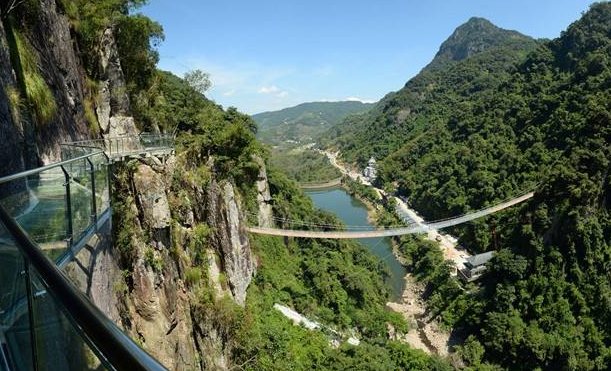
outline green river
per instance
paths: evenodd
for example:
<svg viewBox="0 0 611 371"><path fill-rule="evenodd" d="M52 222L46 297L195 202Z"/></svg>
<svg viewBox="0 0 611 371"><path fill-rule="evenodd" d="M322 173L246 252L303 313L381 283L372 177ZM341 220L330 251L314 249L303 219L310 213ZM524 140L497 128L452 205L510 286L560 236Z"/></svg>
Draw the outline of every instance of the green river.
<svg viewBox="0 0 611 371"><path fill-rule="evenodd" d="M330 188L319 190L306 190L305 192L313 201L316 206L321 209L336 214L345 224L362 226L365 225L374 226L368 219L368 209L363 203L349 194L343 188ZM397 299L401 297L404 289L404 278L406 274L406 270L404 266L400 264L392 252L391 241L387 238L365 238L358 241L367 248L369 251L385 262L391 272L391 276L388 283L392 286L392 300Z"/></svg>

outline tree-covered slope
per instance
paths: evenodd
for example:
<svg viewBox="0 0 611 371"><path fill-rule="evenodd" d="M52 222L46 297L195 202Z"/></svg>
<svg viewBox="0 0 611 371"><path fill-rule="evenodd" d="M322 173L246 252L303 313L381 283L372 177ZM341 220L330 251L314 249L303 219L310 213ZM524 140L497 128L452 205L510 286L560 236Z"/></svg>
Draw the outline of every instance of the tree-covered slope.
<svg viewBox="0 0 611 371"><path fill-rule="evenodd" d="M429 218L440 218L474 209L518 193L520 189L536 186L535 198L523 205L455 230L467 246L478 251L499 250L480 286L464 291L439 283L447 278L437 273L431 297L434 309L449 324L469 337L463 352L472 368L481 369L481 362L496 363L509 370L607 370L611 364L611 304L611 100L611 2L596 4L556 39L542 44L492 89L483 94L473 94L455 106L448 106L448 118L440 121L435 134L418 137L382 162L381 182L397 182L400 191Z"/></svg>
<svg viewBox="0 0 611 371"><path fill-rule="evenodd" d="M259 124L260 128L258 136L264 142L276 144L290 140L302 142L305 141L311 141L313 137L335 125L348 116L366 111L373 105L369 103L363 103L359 101L341 101L337 102L314 102L306 103L276 111L260 113L252 116L255 121Z"/></svg>
<svg viewBox="0 0 611 371"><path fill-rule="evenodd" d="M500 84L517 62L521 60L538 45L536 41L515 31L502 30L482 18L472 18L466 23L457 28L453 34L444 42L432 62L413 78L399 92L390 93L365 114L349 117L318 137L323 146L340 149L345 161L363 164L371 157L384 158L415 138L425 135L435 135L435 128L446 121L449 114L463 102L494 89Z"/></svg>

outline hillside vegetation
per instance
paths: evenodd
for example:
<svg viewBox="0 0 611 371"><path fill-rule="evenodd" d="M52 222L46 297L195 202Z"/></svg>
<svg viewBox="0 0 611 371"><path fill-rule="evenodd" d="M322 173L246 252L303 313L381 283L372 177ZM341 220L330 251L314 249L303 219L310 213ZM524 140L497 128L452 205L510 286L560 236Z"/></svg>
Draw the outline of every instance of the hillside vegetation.
<svg viewBox="0 0 611 371"><path fill-rule="evenodd" d="M363 166L370 157L383 158L405 146L428 130L444 123L453 110L457 110L462 102L471 100L478 95L485 95L488 91L496 88L504 76L508 75L512 68L537 46L537 42L531 38L515 32L498 28L485 19L473 18L466 23L460 26L443 44L432 62L416 76L407 82L404 88L386 96L365 114L349 117L318 137L319 141L323 147L332 147L341 150L344 161L358 163Z"/></svg>
<svg viewBox="0 0 611 371"><path fill-rule="evenodd" d="M506 41L455 62L448 58L430 65L401 91L388 96L360 121L347 121L333 129L336 136L328 144L342 149L345 160L360 162L372 154L382 158L379 183L392 185L429 219L443 218L473 210L533 187L537 190L535 198L526 204L455 230L465 245L476 251L499 250L479 288L474 286L465 292L447 283L450 275L444 266L432 264L421 273L431 285L431 304L446 324L469 337L461 351L471 369L494 369L491 363L510 370L605 370L611 363L611 332L609 326L611 314L611 184L609 175L611 152L611 3L596 3L557 39L537 43L514 34L505 36ZM415 258L425 254L405 238L401 249ZM370 134L375 141L364 141Z"/></svg>
<svg viewBox="0 0 611 371"><path fill-rule="evenodd" d="M273 148L271 152L270 161L271 164L284 172L289 178L293 179L299 183L323 183L340 178L342 174L336 167L332 166L327 158L314 150L301 147L285 147L283 148Z"/></svg>
<svg viewBox="0 0 611 371"><path fill-rule="evenodd" d="M232 183L244 222L257 210L257 182L260 172L259 158L269 158L268 150L256 139L257 125L250 117L233 108L225 109L206 98L204 90L173 74L157 69L156 43L164 38L161 26L142 15L132 13L146 1L108 0L93 2L62 0L62 6L70 18L85 60L88 76L94 85L97 78L96 40L109 26L115 31L133 113L141 130L177 131L175 172L168 175L170 186L159 191L168 201L172 219L170 225L161 231L149 228L139 213L134 191L135 175L143 163L136 161L113 167L113 217L114 235L122 276L115 289L121 303L122 323L126 331L132 330L144 348L154 354L178 354L190 346L190 339L176 345L178 349L150 349L151 344L160 344L160 339L146 338L137 323L139 319L129 318L130 300L141 301L140 282L134 282L142 270L155 279L155 288L174 283L165 293L184 295L188 301L182 308L168 308L173 321L182 321L180 315L187 311L193 322L187 331L218 345L218 349L201 349L194 359L180 359L178 364L190 364L196 369L208 369L220 362L226 365L225 369L268 370L354 369L359 368L386 370L449 370L449 366L439 359L411 349L407 345L388 339L387 324L392 324L399 332L408 330L403 318L384 309L391 290L384 281L385 269L365 248L353 241L318 241L298 239L285 242L282 238L248 237L257 261L257 273L250 284L245 305L241 306L216 289L206 253L213 245L212 230L224 228L199 215L205 206L195 203L207 197L213 183ZM268 180L274 217L326 225L340 223L335 217L316 210L309 199L283 174L270 166ZM343 343L338 349L330 346L328 333L308 330L294 325L272 307L276 303L287 305L314 319L340 331L354 332L362 342L357 348ZM228 272L217 272L217 283L226 290L229 281ZM227 258L216 250L212 260ZM153 322L164 316L158 313Z"/></svg>
<svg viewBox="0 0 611 371"><path fill-rule="evenodd" d="M257 137L263 142L277 145L285 143L288 140L305 143L310 142L319 134L332 127L348 116L358 114L364 112L370 108L373 104L357 101L341 101L337 102L316 102L306 103L276 111L260 113L252 116L255 121L259 124L260 129Z"/></svg>

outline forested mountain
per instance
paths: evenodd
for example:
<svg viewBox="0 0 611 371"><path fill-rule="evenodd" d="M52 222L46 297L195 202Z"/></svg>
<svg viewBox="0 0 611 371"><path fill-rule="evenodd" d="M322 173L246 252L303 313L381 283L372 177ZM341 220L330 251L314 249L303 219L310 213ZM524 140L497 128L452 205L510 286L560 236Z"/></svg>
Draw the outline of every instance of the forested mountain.
<svg viewBox="0 0 611 371"><path fill-rule="evenodd" d="M58 159L60 142L149 131L176 132L176 154L167 159L141 158L115 162L108 170L112 189L112 232L98 240L109 244L106 252L84 250L96 278L74 279L106 315L170 370L450 370L450 362L466 370L609 370L611 363L611 24L611 3L597 3L557 39L540 42L475 17L456 30L429 65L400 91L388 95L369 112L351 116L330 130L334 137L325 144L343 150L344 160L360 162L373 155L380 159L379 185L394 188L429 219L461 214L534 187L536 194L529 202L454 230L466 246L475 251L497 250L486 274L477 285L458 286L437 245L409 236L395 242L427 286L430 313L466 340L450 360L428 355L398 340L408 327L403 317L386 309L390 289L383 279L389 274L375 257L355 241L250 236L246 226L259 223L294 229L287 219L309 226L336 226L340 220L317 209L288 176L269 165L269 150L256 139L257 126L253 119L234 108L225 109L206 98L204 90L175 75L158 70L156 44L164 38L161 25L135 11L146 0L29 0L0 5L0 103L3 173L14 173ZM325 127L366 107L352 102L341 110L298 109L289 116L300 127L309 127L308 113ZM334 329L314 332L294 324L273 308L278 302ZM360 340L358 347L346 343L339 333L354 333ZM285 113L261 126L282 129ZM54 340L50 337L34 338L43 345Z"/></svg>
<svg viewBox="0 0 611 371"><path fill-rule="evenodd" d="M381 161L380 183L394 184L400 193L409 197L410 203L430 219L442 218L475 209L531 188L536 190L535 198L522 206L454 230L466 246L476 251L498 250L481 286L464 291L450 284L449 269L442 264L420 263L427 272L433 310L451 327L469 337L462 351L471 369L495 369L494 363L508 370L607 370L611 361L611 184L611 2L596 4L556 39L541 43L533 50L533 42L510 38L508 45L489 49L432 71L426 69L401 91L384 99L352 134L345 129L347 124L336 127L336 133L346 132L333 142L344 151L347 160L359 160L372 154L387 158ZM403 250L420 259L425 255L406 238L402 241ZM381 133L372 145L362 140L364 134L374 134L373 127L378 127ZM400 133L400 143L384 140L390 136L389 127ZM515 49L515 40L520 40L521 47Z"/></svg>
<svg viewBox="0 0 611 371"><path fill-rule="evenodd" d="M158 69L156 44L164 38L160 24L135 11L146 0L27 0L0 5L0 117L0 155L5 165L0 172L7 175L59 159L59 144L80 139L106 139L147 130L176 133L176 153L162 160L154 156L118 160L106 169L112 190L112 224L95 230L102 236L82 251L86 256L65 272L101 311L169 370L352 370L358 368L384 370L450 370L446 363L387 336L389 323L401 333L408 327L402 317L385 309L390 291L384 280L387 271L365 248L354 241L287 239L249 235L245 227L262 219L299 220L308 225L340 224L334 216L316 210L311 201L285 175L272 168L266 169L267 149L255 138L256 122L234 108L224 109L205 97L206 80L195 83ZM339 332L312 331L295 325L273 307L281 303ZM40 349L60 349L54 342L63 343L70 337L62 331L48 331L39 341ZM9 350L23 346L22 336L4 336L5 321L2 326L3 361ZM36 356L41 368L55 367L58 359L72 356L73 352L54 352L53 360ZM354 333L361 340L358 347L347 344L338 332ZM57 208L56 213L44 214L50 221L65 220L64 210ZM87 368L103 368L89 357ZM23 334L23 326L18 322L18 334ZM3 309L8 295L2 294Z"/></svg>
<svg viewBox="0 0 611 371"><path fill-rule="evenodd" d="M445 121L452 110L475 95L487 94L487 90L494 89L518 62L537 46L536 41L515 31L502 30L483 18L472 18L458 28L454 32L442 45L432 62L413 78L400 90L387 95L365 114L349 117L320 136L319 140L322 146L339 148L345 161L363 164L372 156L379 158L386 157L426 131Z"/></svg>
<svg viewBox="0 0 611 371"><path fill-rule="evenodd" d="M366 111L373 105L371 104L358 101L341 101L337 102L314 102L306 103L276 111L261 113L251 116L259 125L258 137L264 142L277 144L290 140L302 142L307 141L311 141L313 137L335 125L348 116Z"/></svg>

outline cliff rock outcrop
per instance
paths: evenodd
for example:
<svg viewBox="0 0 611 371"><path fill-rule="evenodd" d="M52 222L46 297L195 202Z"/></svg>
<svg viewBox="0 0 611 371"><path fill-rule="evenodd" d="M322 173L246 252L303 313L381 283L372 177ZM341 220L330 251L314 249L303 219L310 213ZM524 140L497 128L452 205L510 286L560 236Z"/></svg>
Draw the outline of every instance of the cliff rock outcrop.
<svg viewBox="0 0 611 371"><path fill-rule="evenodd" d="M26 28L27 32L23 36L31 45L36 54L35 58L38 62L38 68L42 78L50 88L57 107L53 116L48 122L36 124L36 140L39 150L39 155L43 163L49 163L60 159L59 143L88 138L91 133L85 118L84 103L86 95L89 94L85 73L80 56L72 36L68 18L59 8L56 0L39 0L39 11L35 13L39 19L28 19L30 27Z"/></svg>
<svg viewBox="0 0 611 371"><path fill-rule="evenodd" d="M24 155L24 137L23 128L18 117L14 117L12 109L9 103L9 99L8 95L17 91L17 86L14 72L11 65L8 42L3 24L0 21L0 85L2 88L0 90L0 156L3 160L3 165L0 169L0 176L8 175L25 170ZM19 188L19 184L12 187ZM7 193L9 190L3 189Z"/></svg>
<svg viewBox="0 0 611 371"><path fill-rule="evenodd" d="M222 268L226 273L227 279L233 298L237 304L244 305L246 297L246 291L256 270L254 259L245 225L232 184L226 181L221 187L214 179L208 190L208 199L207 206L208 224L213 227L211 233L213 245L221 258Z"/></svg>
<svg viewBox="0 0 611 371"><path fill-rule="evenodd" d="M269 228L273 226L273 222L272 207L271 203L272 201L267 177L267 173L264 161L260 157L254 158L259 166L259 171L256 184L257 190L258 216L258 226Z"/></svg>
<svg viewBox="0 0 611 371"><path fill-rule="evenodd" d="M9 173L58 161L61 157L60 143L97 137L101 134L108 136L137 135L136 125L131 114L125 79L122 71L115 40L111 28L107 29L101 37L99 57L101 69L97 90L88 82L81 55L68 17L56 0L37 0L36 4L25 4L29 9L12 22L4 21L0 28L0 82L2 86L0 94L0 117L2 121L0 128L0 154L11 159L5 171ZM48 89L49 96L39 97L35 104L27 101L25 82L29 77L28 84L44 85L44 90ZM36 105L46 105L46 116L43 121L36 113ZM86 115L86 110L95 108L96 114ZM36 76L36 82L32 82L32 76ZM99 125L101 132L94 129Z"/></svg>
<svg viewBox="0 0 611 371"><path fill-rule="evenodd" d="M130 105L125 80L121 66L116 43L112 29L108 28L104 32L100 42L101 44L99 57L102 71L100 71L102 77L99 89L99 103L96 109L98 119L102 132L105 136L112 137L138 134L133 118L130 113Z"/></svg>
<svg viewBox="0 0 611 371"><path fill-rule="evenodd" d="M217 318L226 300L241 306L245 305L247 289L256 271L255 256L252 252L244 218L242 214L240 196L230 181L212 178L204 185L192 179L188 170L177 157L170 157L165 166L153 159L136 160L119 172L118 178L124 183L118 186L114 197L122 199L115 234L127 235L129 248L122 247L121 269L128 274L115 287L122 325L131 336L139 340L145 349L171 370L198 369L228 370L231 366L231 340L227 335L222 321Z"/></svg>

